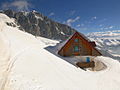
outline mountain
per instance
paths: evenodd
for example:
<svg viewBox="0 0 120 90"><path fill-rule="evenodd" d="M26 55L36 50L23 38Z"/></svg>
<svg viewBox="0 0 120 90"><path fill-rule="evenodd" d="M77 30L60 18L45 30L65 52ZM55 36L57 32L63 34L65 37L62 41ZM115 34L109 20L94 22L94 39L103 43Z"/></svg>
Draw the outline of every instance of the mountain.
<svg viewBox="0 0 120 90"><path fill-rule="evenodd" d="M120 61L120 30L115 30L113 31L99 32L97 32L91 33L87 35L90 39L95 41L97 45L97 47L100 51L101 49L101 51L103 54L103 55L111 57L118 60L119 59Z"/></svg>
<svg viewBox="0 0 120 90"><path fill-rule="evenodd" d="M16 24L6 22L8 26L16 27L16 25L17 24L17 26L18 26L20 30L30 33L35 36L40 36L51 39L61 40L65 40L73 34L76 30L66 25L58 23L41 14L38 12L34 11L28 12L23 12L25 11L18 12L11 10L4 10L0 11L0 12L5 14L16 21L15 22ZM108 56L115 59L119 59L120 60L120 30L115 30L117 31L98 32L95 32L87 35L87 37L89 37L92 41L94 40L97 44L97 48L101 51L104 56Z"/></svg>
<svg viewBox="0 0 120 90"><path fill-rule="evenodd" d="M88 70L84 71L83 69L78 68L75 66L67 62L66 59L68 57L60 57L53 53L48 51L46 48L47 47L53 46L58 43L58 41L52 40L46 38L40 37L36 37L26 32L21 31L17 25L15 24L14 19L10 19L9 17L4 14L0 14L0 90L119 90L120 88L120 63L117 61L113 59L107 57L99 56L95 58L93 58L97 61L103 62L107 67L107 68L101 71L92 71ZM68 59L72 61L76 58L69 57ZM8 23L12 23L12 26L9 26Z"/></svg>
<svg viewBox="0 0 120 90"><path fill-rule="evenodd" d="M63 40L67 39L70 35L74 33L76 30L66 25L62 24L61 24L50 19L42 14L38 13L40 12L33 11L29 12L25 12L21 11L22 12L18 12L11 10L4 10L0 12L3 13L10 17L10 18L14 18L16 22L20 27L20 30L22 30L32 34L36 36L40 36L45 37L51 39ZM10 25L12 24L7 24Z"/></svg>

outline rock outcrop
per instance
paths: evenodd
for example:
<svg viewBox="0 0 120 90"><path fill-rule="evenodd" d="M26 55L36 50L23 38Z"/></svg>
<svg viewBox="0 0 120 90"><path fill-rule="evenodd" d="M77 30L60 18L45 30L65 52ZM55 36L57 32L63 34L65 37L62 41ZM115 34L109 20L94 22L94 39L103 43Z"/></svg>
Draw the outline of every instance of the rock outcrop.
<svg viewBox="0 0 120 90"><path fill-rule="evenodd" d="M63 40L67 39L70 35L74 33L76 30L66 25L62 24L59 23L54 21L43 15L35 11L27 12L22 12L24 11L18 12L11 10L4 10L0 12L3 13L10 17L10 18L14 18L16 22L20 27L20 29L32 34L36 36L40 36L45 37L51 39Z"/></svg>

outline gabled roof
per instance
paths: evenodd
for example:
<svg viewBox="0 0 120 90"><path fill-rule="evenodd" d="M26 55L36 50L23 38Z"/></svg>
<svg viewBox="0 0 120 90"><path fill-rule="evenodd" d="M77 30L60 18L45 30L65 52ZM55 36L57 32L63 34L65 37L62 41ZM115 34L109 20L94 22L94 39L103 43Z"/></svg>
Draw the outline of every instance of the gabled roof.
<svg viewBox="0 0 120 90"><path fill-rule="evenodd" d="M73 38L75 34L76 36L76 34L81 35L79 36L83 38L81 39L83 39L95 50L100 54L102 54L94 47L96 46L92 45L93 41L92 44L90 39L89 39L83 34L76 31L73 35L72 35L65 41L59 45L59 51L57 52L59 52L68 44L66 43L70 43L69 42L72 38L72 36Z"/></svg>
<svg viewBox="0 0 120 90"><path fill-rule="evenodd" d="M71 35L68 39L60 43L58 49L59 47L59 50L63 48L61 47L64 47L67 43L68 42L69 42L76 33L78 33L84 38L90 42L90 40L84 35L76 31L75 33Z"/></svg>

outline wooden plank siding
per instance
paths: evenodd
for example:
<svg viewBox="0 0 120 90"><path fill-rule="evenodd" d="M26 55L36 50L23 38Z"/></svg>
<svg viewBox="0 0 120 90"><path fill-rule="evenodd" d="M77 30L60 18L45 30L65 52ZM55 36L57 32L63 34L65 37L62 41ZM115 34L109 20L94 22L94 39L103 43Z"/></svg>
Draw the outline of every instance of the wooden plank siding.
<svg viewBox="0 0 120 90"><path fill-rule="evenodd" d="M77 32L74 34L73 35L66 43L58 52L59 55L64 56L78 56L79 55L84 56L88 55L95 56L103 55L96 49L95 48L88 40L87 40L79 33ZM77 46L79 47L79 52L74 52L74 47ZM75 42L76 37L78 40L78 42Z"/></svg>

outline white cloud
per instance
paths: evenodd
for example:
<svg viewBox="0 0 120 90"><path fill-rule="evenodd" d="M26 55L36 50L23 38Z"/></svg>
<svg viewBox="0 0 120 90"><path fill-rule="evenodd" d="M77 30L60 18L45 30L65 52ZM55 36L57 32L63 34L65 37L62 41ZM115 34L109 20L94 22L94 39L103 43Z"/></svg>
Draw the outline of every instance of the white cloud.
<svg viewBox="0 0 120 90"><path fill-rule="evenodd" d="M101 27L104 25L102 24L98 25Z"/></svg>
<svg viewBox="0 0 120 90"><path fill-rule="evenodd" d="M79 24L75 27L80 27L82 25Z"/></svg>
<svg viewBox="0 0 120 90"><path fill-rule="evenodd" d="M110 26L109 29L111 29L115 26Z"/></svg>
<svg viewBox="0 0 120 90"><path fill-rule="evenodd" d="M12 8L20 11L23 10L28 11L29 9L29 7L31 7L31 4L27 2L29 1L21 0L17 0L19 1L14 1L10 3L11 2L6 2L2 4L2 8L5 9L11 9Z"/></svg>
<svg viewBox="0 0 120 90"><path fill-rule="evenodd" d="M71 26L71 24L79 20L81 18L79 16L73 19L69 19L65 22L64 23L70 26Z"/></svg>
<svg viewBox="0 0 120 90"><path fill-rule="evenodd" d="M81 26L84 26L84 24L81 24Z"/></svg>
<svg viewBox="0 0 120 90"><path fill-rule="evenodd" d="M71 16L75 14L76 12L77 11L73 10L69 12L71 13L70 14Z"/></svg>
<svg viewBox="0 0 120 90"><path fill-rule="evenodd" d="M104 28L100 28L100 30L104 30Z"/></svg>
<svg viewBox="0 0 120 90"><path fill-rule="evenodd" d="M95 16L90 19L92 20L96 20L98 18Z"/></svg>
<svg viewBox="0 0 120 90"><path fill-rule="evenodd" d="M55 14L56 13L52 12L47 16L54 16Z"/></svg>
<svg viewBox="0 0 120 90"><path fill-rule="evenodd" d="M108 26L106 27L102 27L101 30L106 30L113 29L115 27L113 26Z"/></svg>

